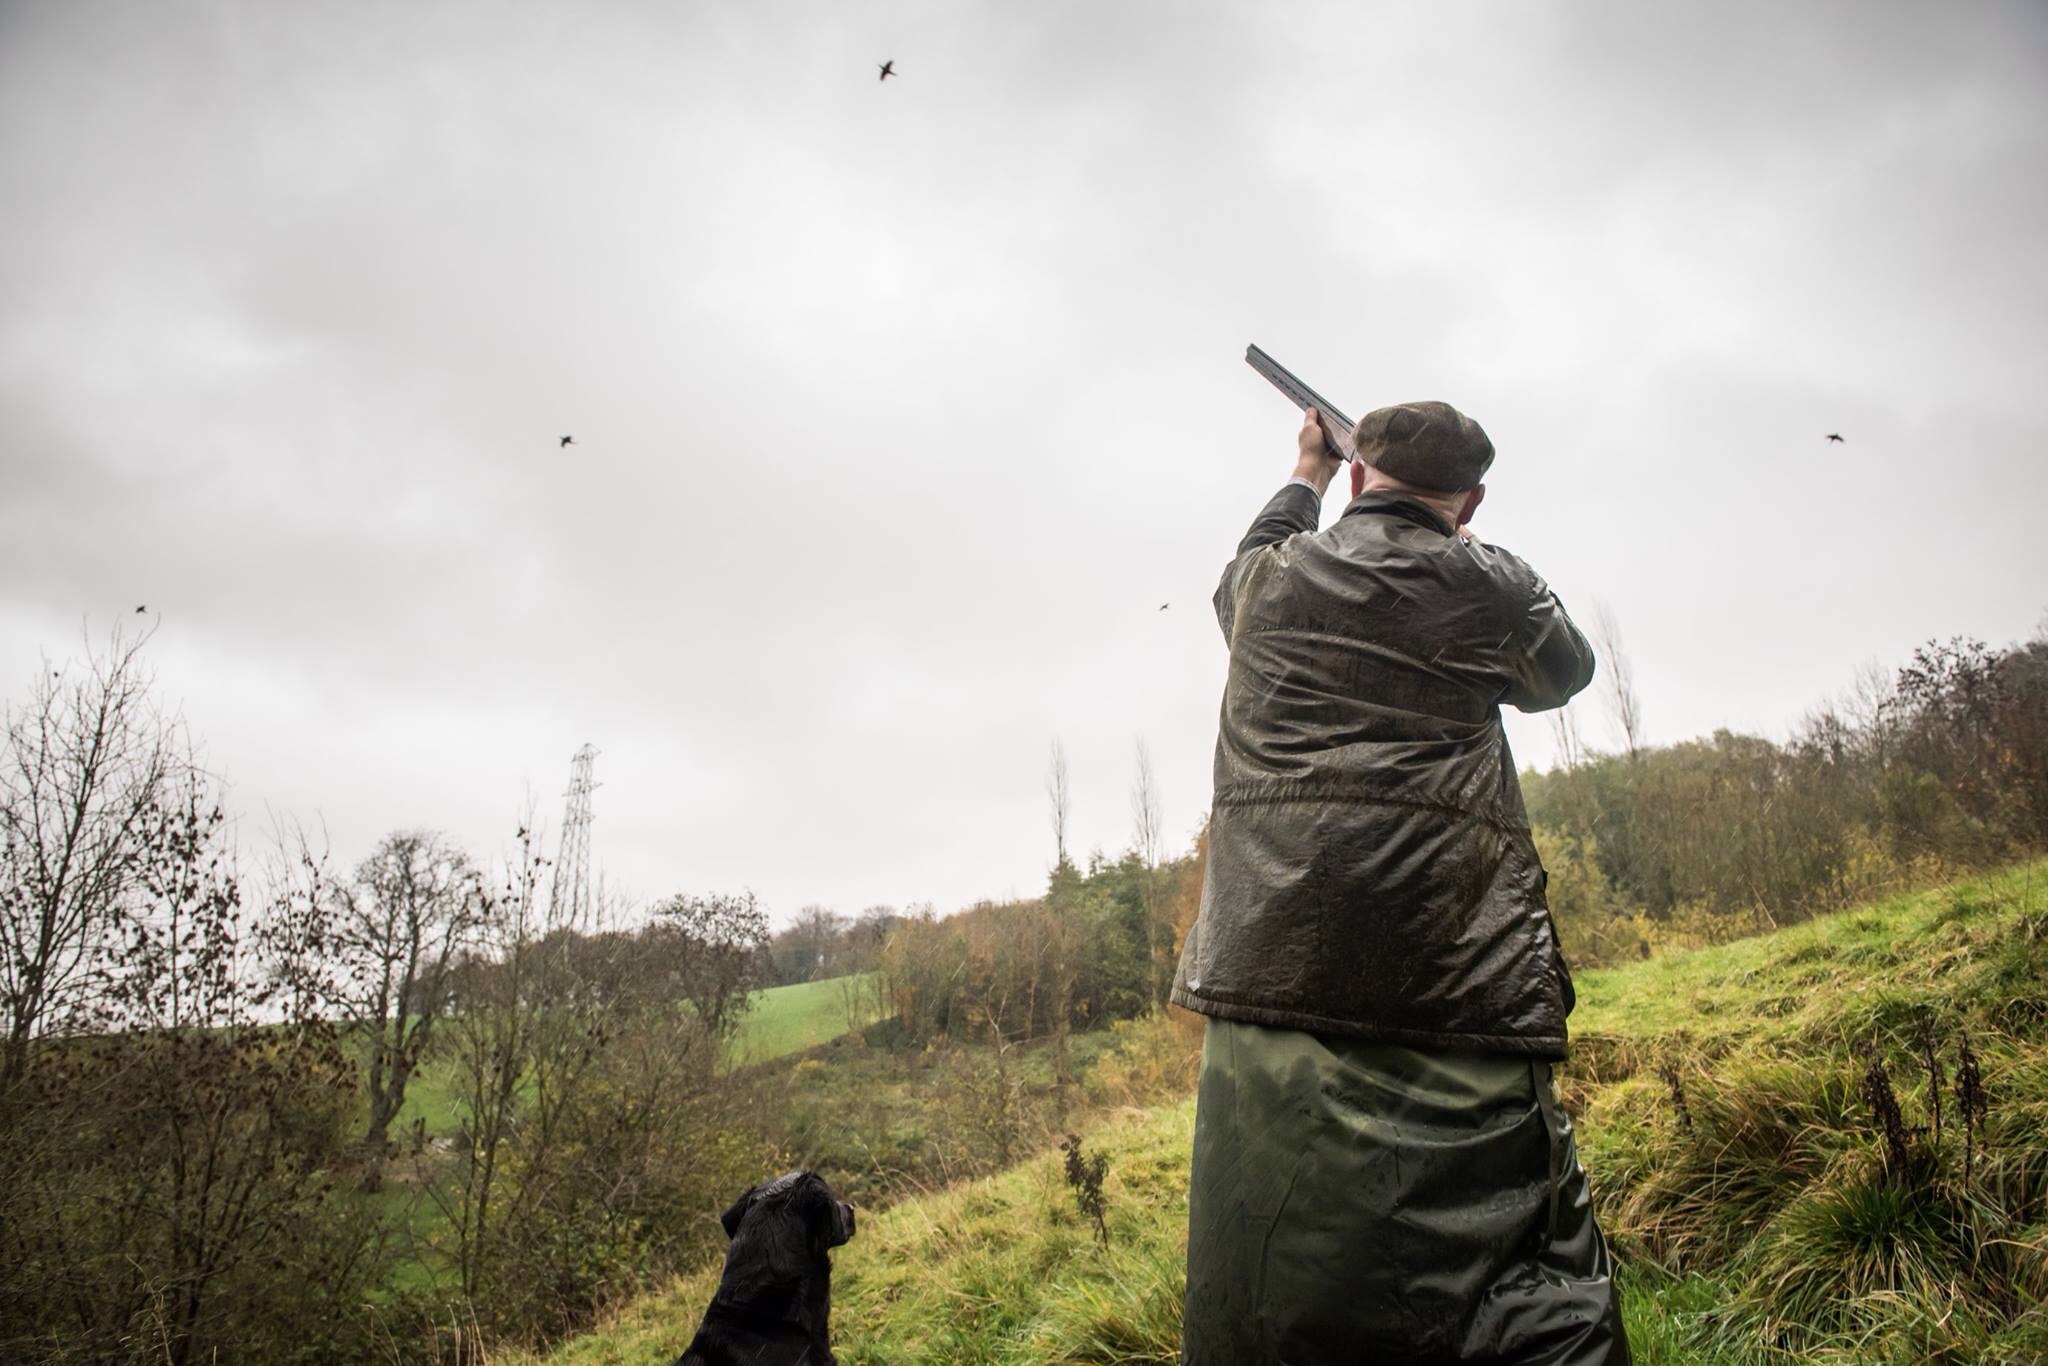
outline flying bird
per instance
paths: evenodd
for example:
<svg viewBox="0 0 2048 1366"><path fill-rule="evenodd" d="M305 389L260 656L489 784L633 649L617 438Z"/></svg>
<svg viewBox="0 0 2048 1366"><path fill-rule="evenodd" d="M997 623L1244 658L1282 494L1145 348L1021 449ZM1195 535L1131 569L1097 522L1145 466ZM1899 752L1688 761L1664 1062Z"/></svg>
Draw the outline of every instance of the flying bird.
<svg viewBox="0 0 2048 1366"><path fill-rule="evenodd" d="M145 614L147 610L146 605L139 605L134 609L136 614Z"/></svg>
<svg viewBox="0 0 2048 1366"><path fill-rule="evenodd" d="M1844 437L1838 433L1831 433L1826 435L1826 441L1834 443L1844 443Z"/></svg>
<svg viewBox="0 0 2048 1366"><path fill-rule="evenodd" d="M878 81L885 81L891 76L896 74L893 69L893 58L879 65Z"/></svg>
<svg viewBox="0 0 2048 1366"><path fill-rule="evenodd" d="M1170 603L1162 603L1157 610L1162 612L1168 610Z"/></svg>
<svg viewBox="0 0 2048 1366"><path fill-rule="evenodd" d="M565 448L574 443L574 437L569 435L560 436L560 448Z"/></svg>

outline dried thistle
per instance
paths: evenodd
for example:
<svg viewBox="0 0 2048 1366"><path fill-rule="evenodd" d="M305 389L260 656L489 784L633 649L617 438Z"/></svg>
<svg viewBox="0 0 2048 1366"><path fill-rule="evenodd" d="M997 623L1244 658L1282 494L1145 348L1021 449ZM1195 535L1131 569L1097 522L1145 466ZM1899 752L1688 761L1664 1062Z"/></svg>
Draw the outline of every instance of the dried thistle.
<svg viewBox="0 0 2048 1366"><path fill-rule="evenodd" d="M1930 1007L1921 1004L1916 1011L1916 1039L1928 1078L1927 1096L1933 1145L1938 1149L1941 1136L1943 1120L1942 1093L1944 1077L1936 1049L1937 1044L1933 1012Z"/></svg>
<svg viewBox="0 0 2048 1366"><path fill-rule="evenodd" d="M1658 1066L1658 1074L1666 1084L1673 1109L1681 1128L1689 1134L1692 1130L1692 1122L1681 1077L1675 1066L1666 1062Z"/></svg>
<svg viewBox="0 0 2048 1366"><path fill-rule="evenodd" d="M1060 1146L1065 1155L1064 1171L1067 1184L1074 1190L1077 1206L1084 1217L1092 1219L1098 1239L1106 1249L1109 1242L1105 1219L1106 1199L1102 1188L1107 1168L1107 1156L1099 1152L1090 1157L1084 1156L1080 1136L1069 1133Z"/></svg>
<svg viewBox="0 0 2048 1366"><path fill-rule="evenodd" d="M1862 1097L1872 1113L1875 1131L1885 1144L1888 1168L1895 1177L1904 1178L1912 1174L1913 1168L1907 1129L1892 1083L1880 1052L1873 1044L1864 1050L1868 1061L1861 1085Z"/></svg>
<svg viewBox="0 0 2048 1366"><path fill-rule="evenodd" d="M1975 1147L1980 1138L1983 1125L1988 1112L1988 1096L1983 1086L1980 1069L1966 1031L1959 1031L1959 1057L1956 1076L1956 1098L1958 1115L1965 1128L1966 1151L1965 1182L1970 1179Z"/></svg>

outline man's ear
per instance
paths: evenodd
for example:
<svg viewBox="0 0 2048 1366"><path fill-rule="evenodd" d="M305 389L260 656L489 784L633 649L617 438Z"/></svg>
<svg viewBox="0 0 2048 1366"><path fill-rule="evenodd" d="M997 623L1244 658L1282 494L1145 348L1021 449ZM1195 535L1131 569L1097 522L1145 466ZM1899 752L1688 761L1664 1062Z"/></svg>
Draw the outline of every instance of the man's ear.
<svg viewBox="0 0 2048 1366"><path fill-rule="evenodd" d="M1361 495L1364 489L1366 466L1364 460L1354 458L1349 462L1349 481L1351 496L1355 498Z"/></svg>
<svg viewBox="0 0 2048 1366"><path fill-rule="evenodd" d="M741 1195L721 1217L721 1223L729 1239L736 1237L742 1220L756 1198L758 1187L751 1187Z"/></svg>
<svg viewBox="0 0 2048 1366"><path fill-rule="evenodd" d="M1467 494L1456 522L1459 527L1470 522L1483 500L1486 487L1483 483L1472 488Z"/></svg>

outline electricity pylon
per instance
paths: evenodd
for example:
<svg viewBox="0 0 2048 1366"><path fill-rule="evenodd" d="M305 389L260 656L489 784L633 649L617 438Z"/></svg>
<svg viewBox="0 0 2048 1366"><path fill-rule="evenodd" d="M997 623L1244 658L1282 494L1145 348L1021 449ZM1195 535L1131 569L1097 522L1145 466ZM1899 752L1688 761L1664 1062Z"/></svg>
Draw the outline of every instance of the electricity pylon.
<svg viewBox="0 0 2048 1366"><path fill-rule="evenodd" d="M591 909L591 894L589 860L590 830L593 819L591 795L596 785L593 776L594 760L599 751L587 743L573 755L571 781L567 792L561 842L551 887L550 920L554 926L582 929L588 925Z"/></svg>

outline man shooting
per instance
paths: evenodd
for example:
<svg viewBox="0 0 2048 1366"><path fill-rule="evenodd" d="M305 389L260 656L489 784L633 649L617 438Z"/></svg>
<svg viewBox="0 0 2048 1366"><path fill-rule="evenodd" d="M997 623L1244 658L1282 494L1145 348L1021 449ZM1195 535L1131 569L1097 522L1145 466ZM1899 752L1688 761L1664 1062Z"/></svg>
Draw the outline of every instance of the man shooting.
<svg viewBox="0 0 2048 1366"><path fill-rule="evenodd" d="M1216 750L1209 853L1200 911L1182 952L1171 999L1207 1017L1194 1142L1183 1360L1193 1366L1365 1362L1627 1363L1608 1250L1594 1221L1569 1122L1553 1096L1549 1065L1564 1056L1572 986L1555 937L1499 706L1538 711L1561 706L1592 679L1594 656L1557 598L1525 562L1470 535L1495 451L1480 426L1445 403L1410 403L1368 413L1353 430L1352 500L1332 527L1318 531L1321 497L1339 466L1311 407L1299 432L1296 475L1258 514L1214 598L1231 653Z"/></svg>

